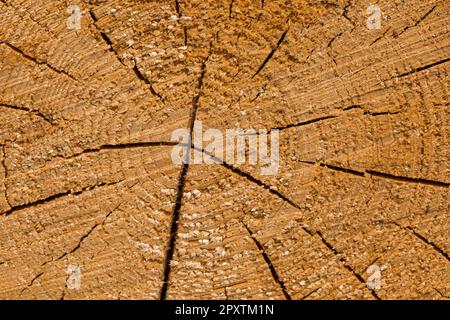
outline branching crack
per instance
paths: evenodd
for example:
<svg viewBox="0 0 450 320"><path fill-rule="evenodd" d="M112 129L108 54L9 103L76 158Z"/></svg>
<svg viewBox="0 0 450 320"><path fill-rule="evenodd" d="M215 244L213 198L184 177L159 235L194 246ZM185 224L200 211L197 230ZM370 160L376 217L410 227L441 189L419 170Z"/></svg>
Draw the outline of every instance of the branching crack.
<svg viewBox="0 0 450 320"><path fill-rule="evenodd" d="M274 47L271 51L260 66L255 73L251 78L253 79L265 66L270 60L281 45L283 42L289 30L288 28L287 30L285 30L279 39L275 48Z"/></svg>
<svg viewBox="0 0 450 320"><path fill-rule="evenodd" d="M268 255L265 251L264 247L262 245L258 240L250 228L244 223L246 222L241 221L246 230L250 236L253 240L258 249L269 268L274 281L278 284L286 300L292 300L292 299L288 292L284 283L278 274Z"/></svg>
<svg viewBox="0 0 450 320"><path fill-rule="evenodd" d="M41 268L52 262L56 262L73 253L80 248L82 243L100 226L104 226L107 220L110 216L113 213L126 201L123 201L106 214L102 221L99 223L94 224L94 226L89 229L88 232L83 235L79 240L77 244L74 248L67 252L65 252L61 255L55 259L52 258L52 259L41 264ZM38 278L44 274L43 270L42 272L38 273L38 275L34 277L28 286L29 287L31 287ZM65 295L65 291L64 288L61 296L59 300L63 300ZM132 186L128 188L130 189L134 186ZM26 288L25 288L21 291L23 292Z"/></svg>
<svg viewBox="0 0 450 320"><path fill-rule="evenodd" d="M160 298L164 300L167 294L171 269L171 265L175 248L183 196L189 165L187 161L181 167L178 182L176 200L173 208L170 234L163 273L163 281ZM416 183L448 188L450 183L419 178L414 178L399 176L372 170L358 171L322 163L302 161L311 164L316 164L329 169L363 177L367 174L387 179L410 183ZM75 192L70 191L58 194L23 205L12 207L2 214L9 215L19 210L46 203L70 195L79 195L85 191L92 190L98 187L116 185L124 180L111 183L100 183ZM296 204L286 196L265 183L249 174L222 161L222 166L242 177L262 187L299 210L300 206ZM253 240L269 268L273 278L280 287L286 299L291 300L284 283L280 278L269 257L251 229L242 221L245 228ZM211 50L202 65L202 69L198 84L198 93L193 99L189 125L191 136L200 100L203 93L204 78L206 73L206 65L211 54ZM97 148L85 150L77 155L92 152L97 152L101 150L170 145L177 144L172 142L139 142L115 145L103 145ZM320 231L313 232L305 228L304 229L310 236L318 235L326 247L335 254L346 269L365 286L364 278L352 268L341 255L324 237ZM94 224L79 240L75 247L56 258L56 262L79 249L84 241L100 226L104 225L109 217L122 203L105 215L102 222ZM57 73L64 74L75 80L73 76L63 70L59 70L46 62L40 61L12 45L5 43L8 47L37 64L45 65ZM400 228L409 230L415 236L438 252L450 262L449 255L435 244L424 237L408 226L404 227L396 223ZM283 42L288 32L286 29L281 36L277 43L251 78L255 78L270 60ZM337 118L337 116L331 115L280 127L274 129L282 130L287 128L303 126L330 119ZM132 69L137 78L149 86L152 94L157 97L164 103L163 97L155 91L151 83L140 71L136 64ZM125 66L114 49L108 36L96 26L97 19L93 12L89 11L94 23L102 38L116 56L120 63ZM52 119L40 112L29 108L0 104L3 107L30 112L42 118L53 125ZM399 75L398 78L404 77L450 61L450 58L442 60ZM373 116L398 114L399 112L366 112L364 113ZM343 16L353 25L355 24L348 18L348 9L351 4L350 0L343 10ZM32 286L45 272L40 272L29 282L28 287ZM415 25L416 26L434 11L436 5L422 17ZM5 182L7 174L5 163L5 146L3 146L3 164L5 168ZM231 19L234 0L231 0L229 7L229 15ZM177 15L181 15L178 0L175 0ZM306 295L301 299L305 299L320 289L319 287ZM373 296L379 300L380 298L374 290L368 288ZM350 110L361 106L354 105L342 110ZM187 46L187 30L184 26L185 42ZM327 47L331 47L333 42L341 33L331 40ZM228 299L226 286L224 289L225 295ZM198 150L200 149L193 147L190 141L190 147ZM406 27L402 32L406 31L410 27ZM434 289L442 295L439 289ZM262 7L264 7L264 0L262 0ZM260 92L255 98L259 97Z"/></svg>
<svg viewBox="0 0 450 320"><path fill-rule="evenodd" d="M299 210L301 210L300 206L295 203L287 197L251 175L236 168L202 149L193 146L194 149L203 152L209 156L215 161L233 172L262 187ZM362 276L358 273L347 263L345 259L341 256L338 259L348 271L352 273L358 280L361 283L371 292L372 296L378 300L380 300L380 298L373 289L368 288ZM303 226L303 230L311 236L318 235L327 248L337 256L342 255L325 239L322 233L318 230L314 232ZM424 183L423 179L418 179L393 176L373 171L365 171L370 174L376 175L390 179L400 180L404 181L418 183ZM345 168L338 167L325 164L318 164L330 169L360 176L364 176L364 172L357 171ZM421 240L432 246L444 256L448 261L449 259L448 254L434 244L423 237L416 233L416 237L421 237ZM430 184L438 186L442 186L449 187L448 183L437 182L428 180L425 180L426 184ZM303 161L305 163L316 164L318 163Z"/></svg>

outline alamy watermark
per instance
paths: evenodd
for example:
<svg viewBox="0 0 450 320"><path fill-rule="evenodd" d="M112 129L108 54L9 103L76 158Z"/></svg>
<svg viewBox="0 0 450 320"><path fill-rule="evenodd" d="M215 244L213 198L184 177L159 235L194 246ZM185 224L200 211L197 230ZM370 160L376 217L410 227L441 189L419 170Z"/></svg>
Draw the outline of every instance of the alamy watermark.
<svg viewBox="0 0 450 320"><path fill-rule="evenodd" d="M371 4L367 9L367 14L369 15L367 19L367 28L370 30L378 30L382 28L381 24L382 20L382 13L381 8L377 5Z"/></svg>
<svg viewBox="0 0 450 320"><path fill-rule="evenodd" d="M67 7L67 12L71 14L71 15L66 21L67 28L70 29L80 30L81 28L81 16L82 16L80 7L77 5L71 5Z"/></svg>
<svg viewBox="0 0 450 320"><path fill-rule="evenodd" d="M380 266L376 264L372 264L366 269L366 273L370 274L366 282L366 286L371 290L381 290L382 273L380 273L388 267L384 265L380 267Z"/></svg>
<svg viewBox="0 0 450 320"><path fill-rule="evenodd" d="M171 140L179 143L173 148L171 156L174 164L188 163L191 164L216 164L225 162L230 165L247 163L251 165L260 165L261 175L277 175L280 166L279 161L279 129L273 129L269 131L262 129L257 131L254 129L228 129L223 132L217 129L209 129L203 132L202 121L194 121L192 137L188 129L177 129L172 134ZM270 143L270 153L269 150L269 141Z"/></svg>
<svg viewBox="0 0 450 320"><path fill-rule="evenodd" d="M81 287L81 268L77 265L72 264L68 266L66 273L67 273L66 286L69 290L79 290Z"/></svg>

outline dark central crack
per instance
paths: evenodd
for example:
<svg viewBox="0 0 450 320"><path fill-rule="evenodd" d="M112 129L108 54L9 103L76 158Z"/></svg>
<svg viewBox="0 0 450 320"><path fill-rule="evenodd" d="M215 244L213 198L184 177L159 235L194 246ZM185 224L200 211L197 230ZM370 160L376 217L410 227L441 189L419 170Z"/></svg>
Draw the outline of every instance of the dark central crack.
<svg viewBox="0 0 450 320"><path fill-rule="evenodd" d="M187 157L181 166L178 183L176 198L172 213L172 218L169 238L163 273L163 281L160 296L160 300L165 300L167 295L168 288L171 269L171 262L173 258L175 248L178 229L178 225L184 190L186 182L186 177L188 172L190 159L190 147L192 144L192 137L197 111L199 106L200 98L204 92L202 92L206 70L206 66L212 51L212 43L210 43L210 49L208 55L203 62L201 68L201 74L197 86L198 94L193 99L191 112L189 122L189 133L190 131L189 143L186 147L187 151L186 153Z"/></svg>

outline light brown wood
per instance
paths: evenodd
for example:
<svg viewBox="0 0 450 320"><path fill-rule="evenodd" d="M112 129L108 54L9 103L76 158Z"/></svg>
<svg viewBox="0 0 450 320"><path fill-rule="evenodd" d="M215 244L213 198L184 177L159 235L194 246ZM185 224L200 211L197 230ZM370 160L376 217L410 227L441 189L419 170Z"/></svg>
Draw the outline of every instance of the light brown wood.
<svg viewBox="0 0 450 320"><path fill-rule="evenodd" d="M0 299L448 299L450 295L450 147L449 2L444 0L376 1L382 12L381 30L367 28L369 1L245 0L199 1L96 1L0 0ZM172 132L183 127L191 130L195 121L202 121L203 130L252 129L280 130L280 168L276 175L263 175L259 164L176 164L171 157L173 149ZM79 31L67 27L68 5L77 5L82 11ZM370 286L373 264L381 271L380 288ZM205 148L195 142L192 148Z"/></svg>

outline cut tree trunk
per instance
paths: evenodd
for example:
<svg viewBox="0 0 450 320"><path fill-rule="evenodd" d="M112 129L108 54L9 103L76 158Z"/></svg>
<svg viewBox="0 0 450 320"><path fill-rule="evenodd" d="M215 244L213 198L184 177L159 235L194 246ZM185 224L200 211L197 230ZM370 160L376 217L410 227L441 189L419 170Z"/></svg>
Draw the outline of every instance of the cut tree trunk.
<svg viewBox="0 0 450 320"><path fill-rule="evenodd" d="M450 108L450 6L447 0L378 1L374 7L371 1L261 0L186 1L97 0L93 1L0 0L0 299L449 299L450 295ZM274 175L262 175L261 165L227 163L209 164L180 164L173 161L173 131L184 128L191 132L199 120L205 130L252 129L279 133L279 170ZM69 26L77 16L70 4L81 10L80 29ZM205 145L194 141L191 147L206 156ZM371 24L380 12L380 29Z"/></svg>

